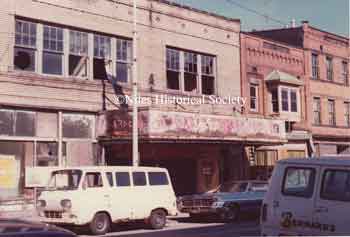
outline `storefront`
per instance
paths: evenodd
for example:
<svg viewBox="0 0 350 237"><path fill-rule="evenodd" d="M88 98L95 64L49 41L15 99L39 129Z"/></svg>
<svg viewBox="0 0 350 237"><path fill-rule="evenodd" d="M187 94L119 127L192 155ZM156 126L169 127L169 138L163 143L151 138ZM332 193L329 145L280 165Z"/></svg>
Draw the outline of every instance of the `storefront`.
<svg viewBox="0 0 350 237"><path fill-rule="evenodd" d="M160 166L168 168L170 173L176 194L180 195L211 190L224 181L249 178L249 159L245 151L245 147L250 144L279 144L285 142L284 122L277 120L272 120L216 115L200 114L150 109L139 112L140 158L140 165ZM109 111L100 115L98 121L98 139L105 152L105 164L110 165L130 165L132 153L131 138L131 115L120 111Z"/></svg>
<svg viewBox="0 0 350 237"><path fill-rule="evenodd" d="M33 189L26 187L26 168L31 167L48 167L90 165L99 163L99 150L95 138L95 115L91 114L77 113L73 113L61 111L53 111L10 107L0 109L0 196L1 202L26 199L33 200Z"/></svg>

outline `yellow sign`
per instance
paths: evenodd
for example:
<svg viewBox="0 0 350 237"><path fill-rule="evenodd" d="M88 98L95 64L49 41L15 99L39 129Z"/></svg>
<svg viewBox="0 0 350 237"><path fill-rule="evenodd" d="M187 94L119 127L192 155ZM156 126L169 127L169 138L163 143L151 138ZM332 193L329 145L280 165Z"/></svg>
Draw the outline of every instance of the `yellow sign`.
<svg viewBox="0 0 350 237"><path fill-rule="evenodd" d="M17 166L16 161L14 156L2 155L0 155L0 188L3 189L9 189L16 188L16 180Z"/></svg>

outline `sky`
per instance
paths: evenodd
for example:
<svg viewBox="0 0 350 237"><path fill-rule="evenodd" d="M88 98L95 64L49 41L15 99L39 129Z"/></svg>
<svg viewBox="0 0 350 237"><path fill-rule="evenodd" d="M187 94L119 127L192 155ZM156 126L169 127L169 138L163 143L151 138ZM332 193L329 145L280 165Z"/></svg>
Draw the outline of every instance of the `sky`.
<svg viewBox="0 0 350 237"><path fill-rule="evenodd" d="M306 20L313 26L317 28L337 34L349 37L349 13L350 9L349 4L350 0L170 0L175 2L222 15L233 18L237 18L241 20L242 30L246 31L250 31L254 29L258 30L283 27L288 24L295 18L297 25L300 25L301 21ZM266 17L259 16L234 4L235 2L242 6L251 9L275 19L284 23L284 24L276 22Z"/></svg>

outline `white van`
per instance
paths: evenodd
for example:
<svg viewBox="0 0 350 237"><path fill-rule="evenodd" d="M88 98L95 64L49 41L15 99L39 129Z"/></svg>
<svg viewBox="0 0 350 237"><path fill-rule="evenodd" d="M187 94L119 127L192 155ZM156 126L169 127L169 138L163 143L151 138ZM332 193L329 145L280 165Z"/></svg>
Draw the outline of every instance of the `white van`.
<svg viewBox="0 0 350 237"><path fill-rule="evenodd" d="M78 225L84 225L88 224L92 233L97 235L104 234L110 230L111 223L123 222L133 220L145 220L152 228L157 229L163 228L166 223L166 215L177 215L176 199L167 169L162 168L146 167L123 167L86 167L64 168L52 172L51 178L47 188L38 198L37 204L39 216L43 222L59 224Z"/></svg>
<svg viewBox="0 0 350 237"><path fill-rule="evenodd" d="M350 157L345 158L323 158L295 159L282 160L277 163L270 181L269 189L265 196L262 207L261 217L262 236L307 236L314 235L318 236L325 235L331 236L338 235L350 235Z"/></svg>

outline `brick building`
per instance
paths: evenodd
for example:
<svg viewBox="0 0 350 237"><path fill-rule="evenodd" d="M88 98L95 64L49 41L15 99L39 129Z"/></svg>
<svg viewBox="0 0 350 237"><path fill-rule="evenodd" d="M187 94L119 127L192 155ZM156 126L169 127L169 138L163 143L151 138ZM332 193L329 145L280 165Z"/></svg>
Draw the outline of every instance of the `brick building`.
<svg viewBox="0 0 350 237"><path fill-rule="evenodd" d="M293 28L279 29L251 32L254 35L271 39L304 49L305 71L306 105L306 129L312 133L313 142L315 146L315 156L350 154L350 109L349 64L349 38L321 30L311 26L306 21L301 26Z"/></svg>
<svg viewBox="0 0 350 237"><path fill-rule="evenodd" d="M32 189L26 188L26 167L47 167L92 165L125 165L131 162L130 115L114 94L131 95L132 41L132 1L92 0L71 1L67 0L3 0L0 12L0 106L0 163L2 168L0 178L0 200L28 197L33 198ZM244 147L252 144L271 145L285 142L284 123L280 119L259 117L247 119L240 113L241 105L226 103L211 104L207 96L201 103L186 104L172 103L157 103L157 97L162 95L184 97L200 100L205 95L216 99L241 96L240 71L240 21L219 16L163 1L140 0L138 11L138 52L139 64L138 69L140 94L151 103L140 107L140 153L141 165L155 165L169 168L177 194L181 194L211 189L224 180L243 178L249 175L245 168L249 165ZM118 86L105 82L105 90L101 78L101 61L106 64L109 80ZM101 112L105 103L107 111Z"/></svg>
<svg viewBox="0 0 350 237"><path fill-rule="evenodd" d="M255 152L255 161L252 167L252 176L268 176L272 169L276 160L291 157L304 157L309 155L311 147L310 144L310 135L306 127L306 96L304 58L304 52L302 48L272 40L265 37L260 37L250 33L241 33L241 65L242 96L250 99L245 111L246 116L250 117L267 118L278 118L284 120L287 134L287 143L273 146L259 146L251 147Z"/></svg>

